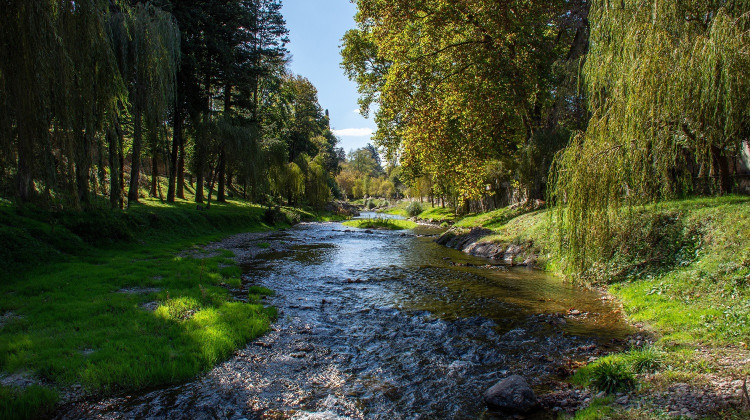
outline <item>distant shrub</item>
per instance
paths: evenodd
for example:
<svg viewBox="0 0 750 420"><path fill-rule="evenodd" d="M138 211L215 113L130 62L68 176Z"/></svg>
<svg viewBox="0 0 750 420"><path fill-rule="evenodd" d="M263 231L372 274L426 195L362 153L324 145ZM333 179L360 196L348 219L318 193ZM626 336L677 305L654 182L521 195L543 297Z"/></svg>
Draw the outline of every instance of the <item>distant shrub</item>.
<svg viewBox="0 0 750 420"><path fill-rule="evenodd" d="M376 208L376 204L374 200L368 200L366 203L365 207L370 210Z"/></svg>
<svg viewBox="0 0 750 420"><path fill-rule="evenodd" d="M263 222L268 225L272 225L274 226L283 224L287 224L291 225L299 222L299 215L288 212L283 210L278 207L270 207L264 211L263 218Z"/></svg>
<svg viewBox="0 0 750 420"><path fill-rule="evenodd" d="M422 213L423 209L420 203L415 201L409 204L406 208L406 213L411 217L415 217Z"/></svg>

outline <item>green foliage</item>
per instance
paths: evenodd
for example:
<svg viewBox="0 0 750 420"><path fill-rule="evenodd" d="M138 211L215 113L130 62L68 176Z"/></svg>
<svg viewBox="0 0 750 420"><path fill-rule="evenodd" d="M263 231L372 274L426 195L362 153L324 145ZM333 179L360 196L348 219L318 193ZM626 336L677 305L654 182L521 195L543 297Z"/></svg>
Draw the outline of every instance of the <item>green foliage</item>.
<svg viewBox="0 0 750 420"><path fill-rule="evenodd" d="M477 227L479 226L492 229L501 227L513 219L533 210L523 206L517 206L498 209L485 213L464 217L454 225L458 227Z"/></svg>
<svg viewBox="0 0 750 420"><path fill-rule="evenodd" d="M42 221L49 220L51 213L32 209L24 210L8 206L0 207L0 221L11 222L26 240L33 240L54 258L34 253L30 256L21 255L33 248L7 246L0 248L31 264L11 266L12 259L6 260L0 283L0 292L5 297L0 304L0 314L12 313L0 332L0 370L6 373L26 371L48 383L61 386L80 383L89 391L108 392L139 389L187 380L229 356L237 348L265 331L277 312L261 305L233 302L226 286L239 287L239 267L231 265L231 253L205 254L199 246L228 233L269 228L261 222L263 208L243 203L217 204L207 211L197 211L193 205L168 205L146 200L147 205L135 206L125 212L110 211L111 217L128 219L131 232L137 232L138 242L113 241L111 245L95 240L96 247L67 230L63 220L52 230L44 230ZM52 407L57 398L53 391L32 387L23 392L0 387L0 416L25 418L43 416L42 411ZM73 246L58 248L63 239L76 238ZM270 294L269 290L251 289L251 293Z"/></svg>
<svg viewBox="0 0 750 420"><path fill-rule="evenodd" d="M627 209L663 199L707 190L692 180L706 180L710 174L715 174L720 183L707 191L726 192L730 189L728 157L734 154L750 132L749 104L750 42L750 3L746 1L728 2L682 1L678 2L657 2L642 0L615 2L601 0L591 3L591 49L584 68L584 75L592 116L585 134L579 135L557 159L555 168L556 182L551 199L560 204L558 212L561 246L567 254L570 272L579 271L611 251L612 232L623 218L632 215Z"/></svg>
<svg viewBox="0 0 750 420"><path fill-rule="evenodd" d="M0 417L7 420L44 418L51 415L59 398L57 392L48 388L36 385L32 385L21 390L14 387L10 387L0 386Z"/></svg>
<svg viewBox="0 0 750 420"><path fill-rule="evenodd" d="M415 217L420 215L423 211L423 209L420 203L416 201L412 201L406 208L405 210L407 215L411 217Z"/></svg>
<svg viewBox="0 0 750 420"><path fill-rule="evenodd" d="M663 354L654 347L652 346L648 346L641 349L632 351L627 354L627 362L631 365L634 372L639 374L646 373L653 373L663 366Z"/></svg>
<svg viewBox="0 0 750 420"><path fill-rule="evenodd" d="M551 152L568 140L564 134L558 138L563 142L548 149L525 144L535 142L535 132L547 130L562 133L561 127L581 128L582 99L576 90L579 66L587 44L587 1L517 2L505 4L489 1L462 3L431 0L419 2L367 0L357 2L357 28L345 33L341 63L350 78L358 83L361 109L366 113L375 105L378 129L374 137L376 144L386 150L389 158L397 157L412 179L426 177L436 186L435 193L447 193L462 200L481 197L485 192L485 166L498 159L521 160L519 152L530 157L522 179L535 176L532 185L545 182L530 170L541 166L540 173L545 174ZM548 156L547 161L530 162L538 156Z"/></svg>
<svg viewBox="0 0 750 420"><path fill-rule="evenodd" d="M593 366L588 369L589 382L595 389L609 393L627 391L633 388L635 384L635 378L630 368L625 362L618 359L606 359L606 360L595 362Z"/></svg>
<svg viewBox="0 0 750 420"><path fill-rule="evenodd" d="M575 413L574 420L602 420L611 418L611 414L613 413L613 408L611 405L614 401L614 397L612 396L601 398L596 398L592 400L586 408Z"/></svg>
<svg viewBox="0 0 750 420"><path fill-rule="evenodd" d="M358 219L349 221L342 223L346 226L354 227L362 229L372 229L395 230L413 229L418 225L412 221L403 220L379 218L374 219Z"/></svg>

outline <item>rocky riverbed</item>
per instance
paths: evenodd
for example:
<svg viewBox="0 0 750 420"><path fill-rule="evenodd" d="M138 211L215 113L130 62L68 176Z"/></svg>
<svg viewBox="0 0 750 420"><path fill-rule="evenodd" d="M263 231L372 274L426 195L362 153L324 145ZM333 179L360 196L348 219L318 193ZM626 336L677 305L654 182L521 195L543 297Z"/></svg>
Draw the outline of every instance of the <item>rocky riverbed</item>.
<svg viewBox="0 0 750 420"><path fill-rule="evenodd" d="M232 291L241 300L251 285L262 285L277 292L265 302L279 308L279 319L268 334L236 352L234 356L195 381L176 386L97 400L89 399L68 404L56 413L59 418L101 417L116 418L472 418L492 416L483 398L484 391L500 380L514 374L523 375L539 397L540 405L528 418L555 418L559 410L572 411L586 404L592 396L560 381L582 363L623 348L634 330L620 317L612 303L596 291L576 288L546 274L529 269L497 269L486 261L434 243L435 228L420 227L410 232L365 231L345 228L336 223L307 223L282 232L242 234L188 253L209 253L230 248L245 272L242 287Z"/></svg>

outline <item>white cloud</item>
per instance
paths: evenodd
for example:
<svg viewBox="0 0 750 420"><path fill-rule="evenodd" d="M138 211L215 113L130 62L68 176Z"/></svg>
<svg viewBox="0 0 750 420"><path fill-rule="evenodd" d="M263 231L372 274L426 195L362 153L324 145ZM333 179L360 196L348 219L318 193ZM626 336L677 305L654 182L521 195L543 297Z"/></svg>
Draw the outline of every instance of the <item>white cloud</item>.
<svg viewBox="0 0 750 420"><path fill-rule="evenodd" d="M359 108L358 109L354 109L352 112L355 114L360 114L361 116L361 112Z"/></svg>
<svg viewBox="0 0 750 420"><path fill-rule="evenodd" d="M338 136L349 137L365 137L372 136L373 130L369 128L347 128L349 129L333 130L333 133Z"/></svg>

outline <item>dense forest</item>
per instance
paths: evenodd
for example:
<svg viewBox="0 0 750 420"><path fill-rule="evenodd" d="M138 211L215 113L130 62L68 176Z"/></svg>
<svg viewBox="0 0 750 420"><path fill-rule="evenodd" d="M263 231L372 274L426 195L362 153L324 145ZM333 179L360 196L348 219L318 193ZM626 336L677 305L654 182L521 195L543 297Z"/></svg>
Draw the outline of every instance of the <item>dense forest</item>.
<svg viewBox="0 0 750 420"><path fill-rule="evenodd" d="M316 88L305 78L287 73L287 31L278 0L231 1L140 1L86 0L82 1L9 1L0 20L0 139L1 195L55 209L92 207L106 198L114 209L137 202L146 189L147 194L171 202L185 197L185 187L190 188L198 203L224 200L231 193L262 203L282 198L293 205L301 200L318 207L330 199L340 155L327 116L318 104ZM159 176L168 180L163 192Z"/></svg>

